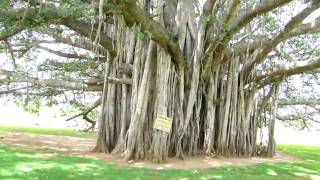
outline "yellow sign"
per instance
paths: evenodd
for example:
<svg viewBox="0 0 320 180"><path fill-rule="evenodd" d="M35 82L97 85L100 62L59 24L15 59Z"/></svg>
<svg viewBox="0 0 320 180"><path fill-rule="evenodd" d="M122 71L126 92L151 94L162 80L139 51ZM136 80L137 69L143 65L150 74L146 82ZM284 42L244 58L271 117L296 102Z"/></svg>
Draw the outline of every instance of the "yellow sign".
<svg viewBox="0 0 320 180"><path fill-rule="evenodd" d="M162 116L157 116L157 117L154 123L154 129L156 129L164 131L169 133L171 129L172 125L172 118L170 118Z"/></svg>

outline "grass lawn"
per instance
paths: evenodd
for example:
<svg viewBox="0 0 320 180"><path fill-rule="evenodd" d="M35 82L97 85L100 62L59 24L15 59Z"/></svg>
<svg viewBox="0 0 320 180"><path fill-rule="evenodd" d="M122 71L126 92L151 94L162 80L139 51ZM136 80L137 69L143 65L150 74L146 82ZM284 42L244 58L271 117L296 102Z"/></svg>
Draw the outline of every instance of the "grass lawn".
<svg viewBox="0 0 320 180"><path fill-rule="evenodd" d="M47 179L58 180L71 179L97 180L106 179L167 179L247 179L251 179L255 180L266 179L320 179L320 147L292 145L280 145L277 150L299 157L305 161L301 162L272 164L263 164L252 166L232 166L220 168L204 170L153 170L141 168L122 167L96 160L83 158L42 150L35 152L36 151L19 150L12 147L0 144L0 179L22 179L20 180L37 179L42 180ZM32 128L27 131L30 133L34 132L37 134L49 134L49 129L41 131L37 129ZM62 133L59 129L58 135L68 135L69 133ZM53 130L51 134L56 134L57 130ZM4 131L3 128L0 128L0 133ZM23 132L20 127L18 132ZM70 133L73 136L75 135Z"/></svg>
<svg viewBox="0 0 320 180"><path fill-rule="evenodd" d="M0 124L0 133L4 133L8 132L15 133L25 133L32 134L47 135L51 135L68 136L75 137L90 138L94 138L96 133L94 132L81 132L70 129L66 129L50 128L40 128L28 127L10 126L1 126Z"/></svg>

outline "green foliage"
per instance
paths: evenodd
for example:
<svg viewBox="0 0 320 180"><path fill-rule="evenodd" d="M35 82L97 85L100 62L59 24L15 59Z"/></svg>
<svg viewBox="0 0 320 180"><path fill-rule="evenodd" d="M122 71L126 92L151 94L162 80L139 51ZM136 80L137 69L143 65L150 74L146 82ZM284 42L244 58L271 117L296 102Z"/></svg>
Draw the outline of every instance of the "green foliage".
<svg viewBox="0 0 320 180"><path fill-rule="evenodd" d="M18 107L23 108L24 111L35 114L39 114L40 106L40 98L36 96L25 96L23 97L16 97L15 102Z"/></svg>
<svg viewBox="0 0 320 180"><path fill-rule="evenodd" d="M26 30L31 29L34 27L39 27L46 26L48 22L54 18L57 18L55 13L56 13L61 17L72 17L87 20L92 20L95 14L94 8L93 8L91 4L85 3L81 1L77 0L62 0L64 1L60 1L60 6L56 10L56 12L48 11L44 10L39 10L39 13L34 16L35 17L29 18L22 18L21 20L17 21L17 19L11 19L7 17L0 17L0 26L5 29L3 30L10 31L14 25L24 26ZM10 0L1 0L0 3L0 8L2 9L6 9L10 7Z"/></svg>
<svg viewBox="0 0 320 180"><path fill-rule="evenodd" d="M204 20L201 21L205 21L206 24L213 24L214 23L216 19L216 15L211 15L207 16Z"/></svg>
<svg viewBox="0 0 320 180"><path fill-rule="evenodd" d="M268 15L266 15L264 19L265 27L267 31L272 32L273 32L279 29L280 27L280 26L277 19L275 17Z"/></svg>
<svg viewBox="0 0 320 180"><path fill-rule="evenodd" d="M311 55L309 51L313 49L316 43L312 42L312 39L307 39L306 37L304 38L294 37L290 39L286 42L293 48L296 48L293 51L295 52L291 53L295 55L299 58L301 58L302 55L306 56L310 56ZM313 53L317 52L315 51L311 52ZM307 40L309 41L306 41Z"/></svg>
<svg viewBox="0 0 320 180"><path fill-rule="evenodd" d="M0 9L8 9L9 8L11 4L11 0L1 0L0 3Z"/></svg>
<svg viewBox="0 0 320 180"><path fill-rule="evenodd" d="M46 23L46 16L44 15L37 14L34 18L34 22L39 25L45 23Z"/></svg>
<svg viewBox="0 0 320 180"><path fill-rule="evenodd" d="M94 17L95 13L94 9L91 4L85 3L81 2L83 1L75 0L62 0L60 1L61 5L58 13L61 17L70 17L70 16L83 19L90 20Z"/></svg>
<svg viewBox="0 0 320 180"><path fill-rule="evenodd" d="M0 43L0 53L3 53L5 51L5 47L3 43Z"/></svg>
<svg viewBox="0 0 320 180"><path fill-rule="evenodd" d="M51 69L54 70L58 70L64 73L65 72L83 72L89 68L92 63L95 63L91 60L83 60L75 61L68 63L67 63L56 61L49 60L39 65L38 68L39 71L47 71Z"/></svg>
<svg viewBox="0 0 320 180"><path fill-rule="evenodd" d="M106 9L113 11L111 12L116 15L117 14L121 14L122 11L120 6L116 5L113 1L108 0L107 3L105 3L104 7L105 5Z"/></svg>
<svg viewBox="0 0 320 180"><path fill-rule="evenodd" d="M145 38L146 35L142 32L140 27L136 26L134 26L133 29L133 33L135 38L137 39L141 39Z"/></svg>
<svg viewBox="0 0 320 180"><path fill-rule="evenodd" d="M52 30L53 36L54 37L61 35L64 31L65 30L61 27L59 26L57 27Z"/></svg>
<svg viewBox="0 0 320 180"><path fill-rule="evenodd" d="M4 31L10 31L15 24L15 21L12 19L4 17L0 17L0 23L1 29L2 27Z"/></svg>
<svg viewBox="0 0 320 180"><path fill-rule="evenodd" d="M16 19L12 19L7 17L0 17L0 25L3 29L4 32L10 32L17 26L24 26L27 31L31 31L33 27L40 27L47 24L48 18L50 18L50 15L45 13L40 14L42 15L38 14L32 19L29 19L25 18L21 20L17 21Z"/></svg>

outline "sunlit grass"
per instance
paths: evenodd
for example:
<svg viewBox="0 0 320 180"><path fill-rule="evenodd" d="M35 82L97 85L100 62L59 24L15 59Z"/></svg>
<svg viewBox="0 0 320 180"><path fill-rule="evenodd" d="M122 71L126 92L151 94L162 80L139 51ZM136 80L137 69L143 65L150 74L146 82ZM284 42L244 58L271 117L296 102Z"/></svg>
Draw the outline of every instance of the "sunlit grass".
<svg viewBox="0 0 320 180"><path fill-rule="evenodd" d="M320 163L320 147L318 146L314 146L296 145L278 145L277 147L279 151L285 152L285 153L296 156L310 162L317 161Z"/></svg>
<svg viewBox="0 0 320 180"><path fill-rule="evenodd" d="M20 179L24 180L33 179L37 179L41 180L46 179L54 180L75 179L88 179L92 180L109 179L172 179L199 179L203 180L210 179L267 179L320 179L320 147L313 146L291 145L279 145L277 150L297 157L302 160L298 162L260 164L252 166L231 166L220 168L216 168L205 170L154 170L142 168L123 167L97 160L89 159L61 154L53 150L39 149L33 151L19 150L9 146L0 144L0 179ZM94 134L73 131L68 129L50 129L34 128L18 127L0 126L0 133L7 132L26 133L50 135L60 135L78 137L94 137Z"/></svg>
<svg viewBox="0 0 320 180"><path fill-rule="evenodd" d="M38 152L24 150L20 150L4 145L0 145L0 179L40 179L38 180L48 179L52 180L59 179L111 179L204 179L263 179L315 179L320 177L320 164L319 159L320 147L298 146L280 146L279 150L297 156L307 161L300 162L271 164L263 164L252 166L227 167L205 170L153 170L142 168L122 167L101 161L77 157L60 154L51 152L51 156L45 155L49 152L39 150Z"/></svg>
<svg viewBox="0 0 320 180"><path fill-rule="evenodd" d="M75 137L92 138L96 135L95 134L94 132L81 132L70 129L66 129L50 128L40 128L28 127L10 126L0 126L0 133L4 133L8 132L15 133L27 133L31 134L48 135L53 135L68 136Z"/></svg>

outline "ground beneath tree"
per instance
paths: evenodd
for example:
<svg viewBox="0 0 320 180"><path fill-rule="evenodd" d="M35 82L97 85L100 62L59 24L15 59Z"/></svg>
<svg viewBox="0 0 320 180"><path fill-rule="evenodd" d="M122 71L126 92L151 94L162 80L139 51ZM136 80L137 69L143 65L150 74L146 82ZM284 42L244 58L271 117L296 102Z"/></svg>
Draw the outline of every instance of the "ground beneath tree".
<svg viewBox="0 0 320 180"><path fill-rule="evenodd" d="M221 157L217 158L206 157L202 156L198 157L189 157L185 160L181 160L177 158L170 158L167 163L163 164L155 164L151 162L145 161L132 161L128 162L124 161L121 157L116 157L111 155L100 153L94 153L89 151L94 147L95 141L94 139L84 138L68 137L64 136L42 135L33 135L21 133L5 133L0 135L0 143L10 145L16 147L20 149L37 150L52 150L68 154L105 161L109 163L114 163L120 165L126 165L134 167L141 167L157 169L202 169L216 167L231 166L229 165L235 166L252 165L262 163L296 162L300 160L296 158L282 153L277 153L274 158L251 157L252 158L225 158Z"/></svg>

